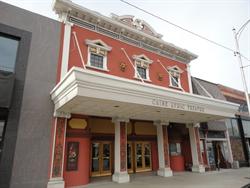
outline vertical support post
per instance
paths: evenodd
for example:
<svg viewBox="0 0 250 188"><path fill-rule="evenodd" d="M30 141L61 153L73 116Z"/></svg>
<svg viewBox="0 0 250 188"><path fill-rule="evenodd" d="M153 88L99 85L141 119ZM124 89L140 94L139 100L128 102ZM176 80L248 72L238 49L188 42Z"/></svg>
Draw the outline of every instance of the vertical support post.
<svg viewBox="0 0 250 188"><path fill-rule="evenodd" d="M63 42L62 59L61 66L60 79L61 79L65 76L68 71L68 65L70 44L71 36L71 31L72 23L68 22L69 21L64 21L65 26L64 27L64 33Z"/></svg>
<svg viewBox="0 0 250 188"><path fill-rule="evenodd" d="M159 166L159 170L157 171L157 175L165 177L168 177L173 175L172 171L170 167L169 147L168 138L168 132L167 127L169 124L170 123L166 122L157 121L153 123L157 126L157 140L158 148Z"/></svg>
<svg viewBox="0 0 250 188"><path fill-rule="evenodd" d="M127 129L126 124L129 120L128 119L120 118L113 118L112 121L115 125L115 164L115 171L112 177L112 179L114 182L121 183L125 183L130 181L130 178L127 171Z"/></svg>
<svg viewBox="0 0 250 188"><path fill-rule="evenodd" d="M56 113L56 117L54 126L55 126L54 130L53 143L50 172L50 178L48 183L47 188L64 188L65 184L63 178L63 166L64 162L65 144L66 132L67 120L70 116L69 114L63 113Z"/></svg>
<svg viewBox="0 0 250 188"><path fill-rule="evenodd" d="M231 146L229 133L228 130L228 128L225 132L226 139L228 151L228 160L232 167L233 163L233 158Z"/></svg>
<svg viewBox="0 0 250 188"><path fill-rule="evenodd" d="M195 126L192 124L187 124L187 127L189 131L190 142L191 148L192 160L193 164L192 168L192 172L197 172L201 173L205 172L205 167L204 169L203 162L201 152L200 145L199 128L199 124L196 124Z"/></svg>

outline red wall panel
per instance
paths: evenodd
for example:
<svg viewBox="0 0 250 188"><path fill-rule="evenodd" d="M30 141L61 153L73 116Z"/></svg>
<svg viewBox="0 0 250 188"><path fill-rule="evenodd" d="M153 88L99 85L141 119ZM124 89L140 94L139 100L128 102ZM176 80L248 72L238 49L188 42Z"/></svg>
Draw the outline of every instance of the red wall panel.
<svg viewBox="0 0 250 188"><path fill-rule="evenodd" d="M90 175L89 173L90 163L90 140L88 137L84 138L68 138L70 137L66 138L65 154L64 163L64 175L65 185L66 187L73 186L85 185L89 183L89 179ZM75 171L68 171L66 170L67 158L67 143L72 141L75 142L79 142L79 148L78 165L78 169Z"/></svg>
<svg viewBox="0 0 250 188"><path fill-rule="evenodd" d="M85 42L86 39L93 40L100 39L108 45L112 47L112 50L108 54L108 68L109 72L101 71L102 72L120 77L131 79L135 79L134 76L134 70L132 66L121 49L124 48L133 62L132 55L139 55L144 54L150 59L154 61L150 66L149 72L150 78L152 82L148 83L165 87L169 87L169 76L163 68L156 60L160 60L165 67L177 65L181 69L184 71L181 75L181 85L185 91L189 92L188 83L188 78L185 64L172 60L154 53L145 50L111 38L101 34L82 28L78 26L74 25L72 28L72 32L76 32L78 40L85 64L87 64L87 46ZM69 57L69 64L68 69L72 68L73 66L82 67L82 62L81 64L80 56L72 33L71 37ZM120 63L122 62L126 64L126 69L124 73L120 69ZM163 80L161 81L158 80L158 74L163 74ZM95 71L100 71L99 69ZM137 81L140 82L140 80Z"/></svg>
<svg viewBox="0 0 250 188"><path fill-rule="evenodd" d="M157 171L159 168L158 156L157 141L153 141L151 144L152 152L152 169L153 171Z"/></svg>

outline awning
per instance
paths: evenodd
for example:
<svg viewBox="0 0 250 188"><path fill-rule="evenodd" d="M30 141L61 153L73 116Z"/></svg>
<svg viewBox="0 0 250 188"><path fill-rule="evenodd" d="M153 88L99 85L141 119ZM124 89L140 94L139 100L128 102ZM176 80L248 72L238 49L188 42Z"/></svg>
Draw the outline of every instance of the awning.
<svg viewBox="0 0 250 188"><path fill-rule="evenodd" d="M56 86L51 92L51 97L55 105L55 112L62 112L97 116L110 117L124 117L132 119L151 120L159 120L182 123L195 123L221 119L228 117L233 117L238 108L237 104L227 102L196 95L154 85L149 83L145 83L135 80L131 80L91 70L73 67L61 81Z"/></svg>
<svg viewBox="0 0 250 188"><path fill-rule="evenodd" d="M227 125L226 127L225 121L210 121L206 124L208 124L208 130L217 131L226 131L227 129Z"/></svg>

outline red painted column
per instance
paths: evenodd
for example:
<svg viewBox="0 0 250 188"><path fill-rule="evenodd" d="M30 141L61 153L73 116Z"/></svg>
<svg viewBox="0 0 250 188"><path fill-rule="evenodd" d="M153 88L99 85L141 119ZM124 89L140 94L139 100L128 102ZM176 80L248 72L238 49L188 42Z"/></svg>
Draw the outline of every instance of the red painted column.
<svg viewBox="0 0 250 188"><path fill-rule="evenodd" d="M168 168L170 167L170 163L169 148L168 134L168 130L166 125L163 125L162 127L163 131L163 135L164 149L164 155L165 163L165 167Z"/></svg>
<svg viewBox="0 0 250 188"><path fill-rule="evenodd" d="M64 188L65 184L63 178L63 165L64 161L65 145L66 131L67 119L68 115L64 114L63 113L64 116L57 114L58 115L55 119L54 126L54 133L52 142L53 142L51 159L50 168L50 178L47 187L50 188Z"/></svg>
<svg viewBox="0 0 250 188"><path fill-rule="evenodd" d="M127 141L126 126L125 122L120 122L120 168L121 172L127 171Z"/></svg>
<svg viewBox="0 0 250 188"><path fill-rule="evenodd" d="M54 144L54 150L52 172L51 177L54 178L62 178L63 168L63 161L64 151L65 137L66 127L65 125L67 120L64 118L59 118L56 118L56 132Z"/></svg>
<svg viewBox="0 0 250 188"><path fill-rule="evenodd" d="M196 142L197 148L198 158L199 164L202 164L203 166L202 152L201 154L200 142L199 127L195 127L194 130L195 128L195 132Z"/></svg>
<svg viewBox="0 0 250 188"><path fill-rule="evenodd" d="M112 121L114 123L115 129L115 145L114 150L115 148L115 153L114 157L115 157L114 163L115 171L112 177L112 179L114 182L121 183L125 183L130 181L130 179L127 170L127 133L126 122L128 122L128 119L120 118L113 118Z"/></svg>

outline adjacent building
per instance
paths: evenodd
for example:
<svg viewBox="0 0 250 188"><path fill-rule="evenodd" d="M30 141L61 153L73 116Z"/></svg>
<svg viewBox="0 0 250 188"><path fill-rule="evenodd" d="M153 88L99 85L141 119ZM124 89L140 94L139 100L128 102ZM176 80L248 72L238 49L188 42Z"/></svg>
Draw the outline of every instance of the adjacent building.
<svg viewBox="0 0 250 188"><path fill-rule="evenodd" d="M230 167L237 168L244 166L249 166L249 130L250 124L246 102L245 96L243 92L238 90L234 89L221 85L213 83L196 78L192 77L192 80L194 93L212 98L233 102L239 104L239 108L234 117L217 121L213 121L203 122L200 127L201 141L202 146L204 149L204 157L209 169L215 169L218 159L220 159L220 168L226 168Z"/></svg>
<svg viewBox="0 0 250 188"><path fill-rule="evenodd" d="M53 108L49 93L52 90L56 83L57 66L59 54L61 27L59 22L27 11L2 2L0 2L0 100L0 187L3 188L15 187L22 188L32 187L41 188L46 186L48 179L48 172L51 131Z"/></svg>
<svg viewBox="0 0 250 188"><path fill-rule="evenodd" d="M249 149L250 141L249 142L250 134L250 119L248 113L248 109L246 103L245 95L244 92L231 88L222 85L218 85L219 88L221 92L225 97L227 101L233 102L239 104L240 106L237 113L235 114L235 118L232 119L227 121L227 125L229 132L233 154L235 159L239 162L239 166L248 166L250 165L249 161L250 157L250 147Z"/></svg>

